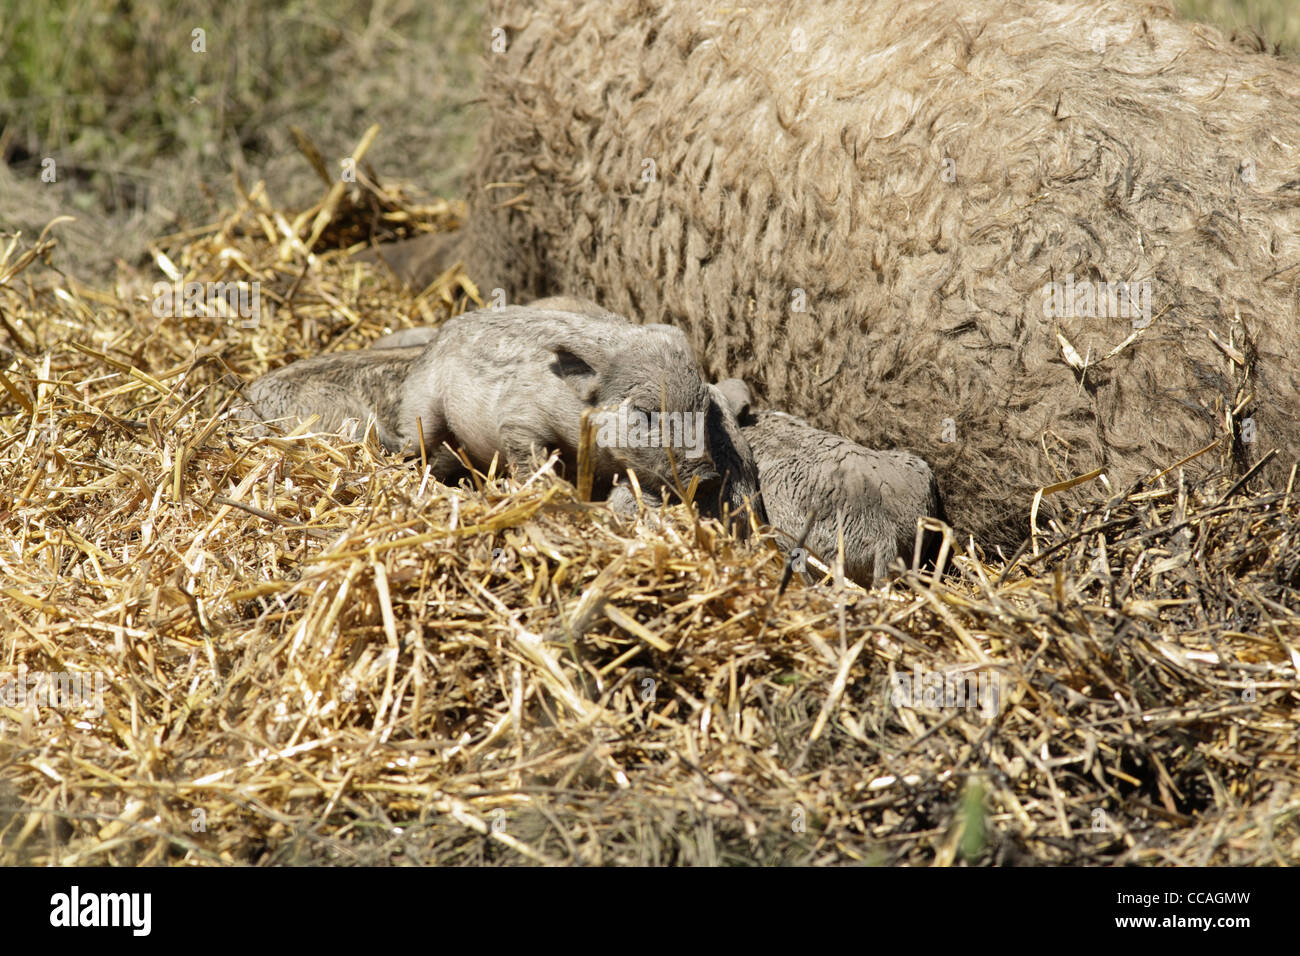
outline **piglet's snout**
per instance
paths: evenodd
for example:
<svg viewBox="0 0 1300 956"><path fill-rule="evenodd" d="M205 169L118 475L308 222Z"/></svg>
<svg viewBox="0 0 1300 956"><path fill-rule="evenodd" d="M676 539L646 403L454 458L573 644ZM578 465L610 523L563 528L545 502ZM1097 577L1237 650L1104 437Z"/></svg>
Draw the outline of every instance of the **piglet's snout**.
<svg viewBox="0 0 1300 956"><path fill-rule="evenodd" d="M694 496L696 500L717 495L721 489L722 477L717 471L711 468L702 468L689 472L679 473L683 491L688 490L692 481L698 479Z"/></svg>
<svg viewBox="0 0 1300 956"><path fill-rule="evenodd" d="M703 492L716 493L720 488L722 479L720 474L712 469L699 473L699 478L698 491Z"/></svg>

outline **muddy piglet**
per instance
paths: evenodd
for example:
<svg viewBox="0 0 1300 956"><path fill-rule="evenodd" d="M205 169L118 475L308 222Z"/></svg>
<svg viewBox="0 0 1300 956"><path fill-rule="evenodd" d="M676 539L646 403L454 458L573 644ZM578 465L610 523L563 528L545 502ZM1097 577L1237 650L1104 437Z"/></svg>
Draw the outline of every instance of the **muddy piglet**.
<svg viewBox="0 0 1300 956"><path fill-rule="evenodd" d="M908 566L912 563L918 518L929 517L947 520L938 485L928 465L915 455L899 451L875 451L819 429L801 419L778 411L752 408L749 388L739 379L728 379L717 385L738 422L757 463L759 486L770 523L782 534L783 550L795 545L808 527L804 547L832 566L838 554L838 529L843 527L845 576L864 586L883 583L894 560L901 557ZM922 532L922 565L934 562L942 537L929 530Z"/></svg>
<svg viewBox="0 0 1300 956"><path fill-rule="evenodd" d="M396 427L399 437L415 446L421 428L427 452L446 442L464 449L474 463L483 467L497 453L508 463L524 467L553 448L560 452L567 476L575 479L582 416L590 408L597 430L594 450L597 490L606 491L616 473L632 467L642 484L653 491L698 477L705 486L718 482L705 435L711 395L682 331L665 325L635 325L616 316L608 320L550 308L515 307L469 313L450 319L411 364L402 384Z"/></svg>
<svg viewBox="0 0 1300 956"><path fill-rule="evenodd" d="M576 480L579 437L584 412L591 411L595 434L593 457L596 496L608 494L616 475L631 468L652 498L670 488L700 480L698 499L705 513L719 515L724 504L737 515L757 493L756 468L733 417L711 385L705 384L683 333L667 325L639 325L580 300L562 299L534 306L484 310L457 316L437 328L403 330L365 350L304 359L262 377L248 388L251 416L287 424L316 413L324 430L337 431L349 419L373 425L388 451L418 451L420 438L437 477L446 481L458 473L458 462L442 445L462 448L474 465L485 467L496 455L506 464L525 466L558 449L568 478ZM582 304L582 312L546 306Z"/></svg>

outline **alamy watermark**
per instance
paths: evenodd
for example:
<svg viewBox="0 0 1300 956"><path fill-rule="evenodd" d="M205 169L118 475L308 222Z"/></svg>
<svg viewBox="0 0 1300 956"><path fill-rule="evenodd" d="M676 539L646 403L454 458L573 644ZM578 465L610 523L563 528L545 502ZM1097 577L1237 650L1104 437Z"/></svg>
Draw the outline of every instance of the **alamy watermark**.
<svg viewBox="0 0 1300 956"><path fill-rule="evenodd" d="M242 328L255 328L260 324L263 310L259 282L170 282L159 280L153 284L151 291L154 297L150 308L156 318L181 317L219 317L240 318Z"/></svg>
<svg viewBox="0 0 1300 956"><path fill-rule="evenodd" d="M35 709L42 706L67 711L88 711L90 716L101 716L104 711L103 699L105 684L104 672L62 672L28 671L25 665L19 665L17 673L0 673L0 705L15 709L26 708Z"/></svg>
<svg viewBox="0 0 1300 956"><path fill-rule="evenodd" d="M1135 282L1109 282L1085 280L1076 282L1073 273L1068 273L1064 283L1052 281L1043 286L1043 313L1046 318L1132 318L1134 328L1141 329L1150 325L1152 318L1152 298L1151 283L1147 280Z"/></svg>
<svg viewBox="0 0 1300 956"><path fill-rule="evenodd" d="M705 412L647 412L624 404L613 410L597 411L590 418L597 426L596 445L606 448L655 448L660 447L681 449L687 458L696 459L705 454Z"/></svg>
<svg viewBox="0 0 1300 956"><path fill-rule="evenodd" d="M923 671L915 665L911 673L898 671L891 675L891 704L897 708L907 707L980 709L981 716L987 718L996 716L1000 708L1000 676L994 671Z"/></svg>
<svg viewBox="0 0 1300 956"><path fill-rule="evenodd" d="M152 894L147 892L98 893L81 891L80 886L73 884L68 893L57 893L50 896L50 926L67 928L88 927L121 927L131 929L134 936L148 936L151 931Z"/></svg>

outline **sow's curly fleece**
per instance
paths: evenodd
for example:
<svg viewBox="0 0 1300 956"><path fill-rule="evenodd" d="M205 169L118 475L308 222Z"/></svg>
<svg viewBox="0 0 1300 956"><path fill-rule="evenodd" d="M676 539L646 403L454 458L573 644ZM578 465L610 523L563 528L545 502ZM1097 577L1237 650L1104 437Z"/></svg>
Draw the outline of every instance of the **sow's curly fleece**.
<svg viewBox="0 0 1300 956"><path fill-rule="evenodd" d="M479 277L514 300L559 292L584 295L636 320L682 325L709 373L746 379L759 400L874 448L909 448L933 464L956 525L986 543L1013 544L1022 537L1034 489L1104 467L1114 488L1218 441L1188 469L1245 468L1275 447L1265 478L1283 484L1299 449L1297 287L1300 272L1300 67L1227 39L1215 29L1179 20L1166 4L1099 0L958 2L798 0L721 5L701 0L506 0L493 6L498 51L488 54L484 91L488 110L471 197L472 214L455 250Z"/></svg>

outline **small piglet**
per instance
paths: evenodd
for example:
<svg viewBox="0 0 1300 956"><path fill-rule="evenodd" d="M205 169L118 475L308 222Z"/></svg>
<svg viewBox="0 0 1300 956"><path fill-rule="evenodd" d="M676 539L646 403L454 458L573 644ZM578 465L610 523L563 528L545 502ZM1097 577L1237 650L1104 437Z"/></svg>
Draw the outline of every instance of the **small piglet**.
<svg viewBox="0 0 1300 956"><path fill-rule="evenodd" d="M304 359L260 378L247 389L252 414L265 421L288 421L319 414L323 430L338 430L347 419L374 423L381 442L390 452L417 450L421 434L436 475L444 480L455 475L457 462L441 445L459 446L479 468L498 455L507 464L523 466L558 449L568 475L576 479L579 436L584 411L593 410L595 492L608 493L615 475L631 467L651 496L698 476L705 513L719 513L724 502L738 515L748 499L757 508L757 471L728 407L703 379L682 331L667 325L638 325L593 306L593 313L535 306L485 310L454 317L437 329L411 329L387 337L369 349Z"/></svg>
<svg viewBox="0 0 1300 956"><path fill-rule="evenodd" d="M750 511L758 523L766 523L767 517L761 501L756 464L726 397L715 385L705 383L709 393L709 405L704 426L704 437L708 456L720 478L720 483L713 488L703 486L697 500L705 514L719 516L726 510L737 518L732 523L733 529L742 536L747 533L744 515ZM570 295L556 295L533 301L529 308L558 310L586 316L600 321L627 324L627 319L587 299ZM627 486L621 486L612 499L621 510L629 510L634 506ZM663 497L652 489L645 489L650 505L657 505Z"/></svg>
<svg viewBox="0 0 1300 956"><path fill-rule="evenodd" d="M462 447L476 465L485 466L497 452L508 463L524 467L550 449L559 449L569 477L575 477L582 413L589 408L596 412L595 473L598 486L607 487L614 474L631 466L645 486L653 488L673 484L673 461L683 486L695 476L708 485L717 481L704 434L711 398L683 332L668 325L636 325L617 317L607 320L567 311L518 306L470 313L451 318L411 364L403 381L395 429L402 441L417 444L419 421L428 452L446 442Z"/></svg>
<svg viewBox="0 0 1300 956"><path fill-rule="evenodd" d="M736 417L757 464L761 494L770 523L790 539L782 543L786 550L809 528L804 547L832 565L838 554L838 526L842 519L845 575L863 586L883 583L893 560L900 556L908 566L912 563L918 517L947 519L938 486L929 466L917 456L899 451L875 451L816 428L802 420L782 412L752 409L749 388L739 379L727 379L716 386ZM923 531L922 563L932 565L942 540L939 533Z"/></svg>

